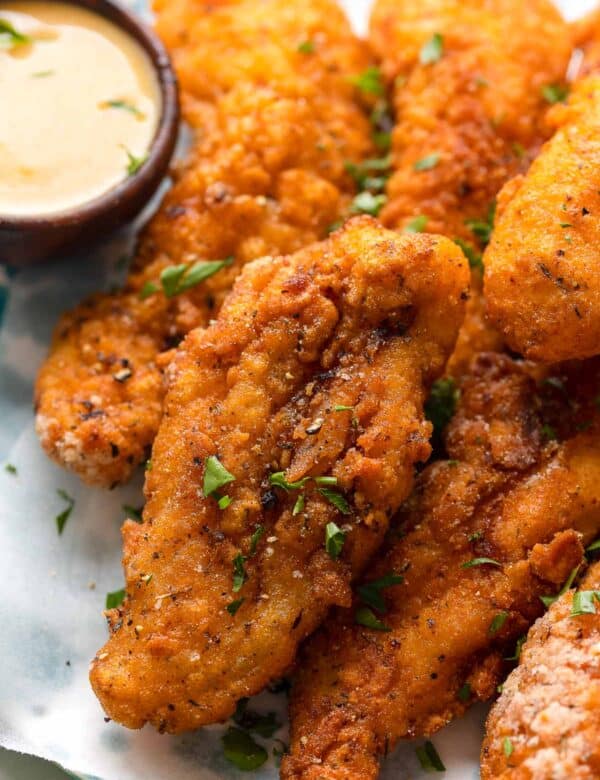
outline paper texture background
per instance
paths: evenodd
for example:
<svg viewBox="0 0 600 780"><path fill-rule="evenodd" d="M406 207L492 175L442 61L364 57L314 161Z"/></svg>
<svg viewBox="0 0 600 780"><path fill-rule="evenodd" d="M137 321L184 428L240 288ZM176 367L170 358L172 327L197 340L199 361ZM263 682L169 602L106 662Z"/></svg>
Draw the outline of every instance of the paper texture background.
<svg viewBox="0 0 600 780"><path fill-rule="evenodd" d="M141 477L135 484L110 492L83 487L78 480L51 464L41 451L34 434L31 406L32 386L36 370L47 349L50 334L59 313L93 291L110 288L122 278L124 262L131 250L131 233L114 239L99 251L67 259L50 266L16 272L0 267L0 465L9 462L19 468L17 477L0 469L0 746L54 760L75 774L105 780L145 780L167 777L171 780L206 780L252 776L258 779L278 777L273 761L252 775L236 771L223 757L220 739L225 727L210 727L183 737L160 736L150 728L135 733L103 720L103 714L88 684L88 663L107 636L102 613L106 592L122 588L120 525L124 517L122 504L141 505ZM484 708L477 708L467 718L436 736L434 742L448 769L446 778L465 780L478 777L478 757ZM422 777L412 744L402 745L385 764L382 777L386 780ZM61 487L75 498L76 506L61 538L57 535L54 518L65 506L55 491ZM364 32L369 0L349 0L343 2L358 30ZM256 710L277 709L285 721L286 696L265 694L252 704ZM593 0L562 2L561 6L571 18L594 6ZM277 736L286 739L285 728Z"/></svg>

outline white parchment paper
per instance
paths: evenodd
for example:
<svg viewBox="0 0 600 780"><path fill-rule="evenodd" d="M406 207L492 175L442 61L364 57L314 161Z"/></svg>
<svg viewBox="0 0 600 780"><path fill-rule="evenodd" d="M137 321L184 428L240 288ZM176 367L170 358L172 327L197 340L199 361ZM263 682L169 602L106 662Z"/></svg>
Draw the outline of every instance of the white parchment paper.
<svg viewBox="0 0 600 780"><path fill-rule="evenodd" d="M50 463L41 451L33 431L31 400L35 373L46 352L50 334L59 313L77 303L86 294L118 284L131 248L131 233L114 238L97 252L68 258L51 266L16 272L0 268L0 596L0 746L48 758L78 775L106 780L207 780L250 776L234 769L223 757L220 737L225 727L215 726L181 737L160 736L149 728L134 733L106 721L88 683L88 663L107 636L102 614L106 592L122 588L120 525L124 517L123 504L141 505L141 480L110 493L82 486L78 480ZM478 777L478 758L485 708L480 707L436 736L434 742L448 769L445 777L460 780ZM423 777L411 743L401 745L384 765L383 780ZM54 518L65 506L56 491L60 487L75 498L75 507L62 536L57 535ZM277 710L285 724L286 696L265 693L251 703L259 711ZM369 0L347 0L343 3L358 31L365 31ZM560 4L570 19L594 6L594 0L566 0ZM278 773L272 760L252 777L275 778ZM17 466L17 476L3 471L5 462ZM277 736L286 740L285 725ZM266 739L265 746L271 748L274 741Z"/></svg>

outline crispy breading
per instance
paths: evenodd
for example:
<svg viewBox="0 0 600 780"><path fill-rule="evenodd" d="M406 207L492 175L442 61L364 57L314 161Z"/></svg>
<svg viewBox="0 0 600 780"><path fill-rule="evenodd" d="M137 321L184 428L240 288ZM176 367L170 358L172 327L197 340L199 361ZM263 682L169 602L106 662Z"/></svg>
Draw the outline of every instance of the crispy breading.
<svg viewBox="0 0 600 780"><path fill-rule="evenodd" d="M182 82L186 114L196 131L196 143L179 178L145 233L123 293L97 296L64 316L56 329L50 355L40 372L36 387L37 431L48 454L92 484L111 485L124 481L146 456L160 422L163 394L162 369L170 357L168 351L192 328L205 325L216 313L243 264L262 255L290 253L322 237L347 209L355 187L344 166L347 160L357 161L371 153L370 126L348 77L365 69L369 61L365 46L355 38L337 5L331 0L230 0L216 4L184 1L159 7L158 27L174 51ZM232 258L232 263L188 292L167 299L160 288L159 275L169 265ZM141 300L140 293L149 282L159 287L159 292ZM298 49L307 40L314 46L308 54Z"/></svg>
<svg viewBox="0 0 600 780"><path fill-rule="evenodd" d="M349 604L351 582L381 542L391 516L411 489L414 464L429 457L431 425L423 418L423 404L430 382L442 372L463 317L468 271L466 260L450 240L433 236L398 236L367 217L353 219L329 240L290 257L261 259L243 269L215 324L188 334L169 370L170 387L147 478L144 524L125 523L124 534L127 601L108 615L113 634L92 663L91 682L108 716L129 727L141 727L147 720L162 730L177 732L224 719L233 712L239 698L253 694L289 667L300 641L316 628L332 604ZM235 479L222 490L233 502L221 511L215 498L202 495L206 458L214 454ZM347 535L339 559L334 560L325 550L325 527L332 522ZM290 484L310 478L305 486L280 490L270 482L270 474L282 471ZM328 477L335 497L321 493L319 477ZM237 555L238 587L233 588L234 561ZM244 600L233 615L226 609L239 599Z"/></svg>
<svg viewBox="0 0 600 780"><path fill-rule="evenodd" d="M518 668L507 678L499 699L490 712L481 757L481 780L547 780L551 778L568 778L572 780L594 780L600 776L600 613L572 616L574 591L569 591L550 607L549 611L532 628L522 649ZM579 587L583 591L600 589L600 563L595 563Z"/></svg>
<svg viewBox="0 0 600 780"><path fill-rule="evenodd" d="M510 177L525 171L550 132L544 117L548 105L542 94L542 86L563 82L570 53L570 39L567 25L549 0L466 0L423 0L417 3L377 0L372 14L370 38L387 80L393 84L393 102L398 121L393 133L393 173L387 188L389 200L380 216L386 227L402 228L418 215L427 217L425 229L467 242L477 255L485 244L480 231L472 229L473 222L485 223L497 193ZM498 333L485 321L480 268L473 269L472 300L448 371L458 377L478 351L501 350L503 342ZM421 49L437 35L441 36L438 49L432 52L433 62L421 62ZM433 155L433 164L416 171L415 165Z"/></svg>
<svg viewBox="0 0 600 780"><path fill-rule="evenodd" d="M301 651L291 702L291 754L281 766L285 780L366 780L379 775L378 756L388 752L400 738L431 734L462 713L477 699L490 699L501 679L506 657L513 653L515 642L542 611L541 595L556 593L572 569L582 561L584 545L600 530L599 438L600 417L592 401L600 386L600 365L586 365L577 376L553 375L536 386L528 369L501 355L481 355L473 365L472 374L463 380L460 406L448 429L446 445L451 460L435 462L425 470L375 565L370 567L365 582L373 582L393 572L404 582L378 591L387 609L372 612L388 630L372 630L354 622L364 604L358 594L351 610L337 609Z"/></svg>
<svg viewBox="0 0 600 780"><path fill-rule="evenodd" d="M600 350L600 277L598 247L600 232L600 147L598 140L600 129L600 73L596 72L575 84L567 105L557 105L550 115L556 131L524 178L512 185L512 193L497 219L491 242L485 254L485 291L489 315L513 349L533 359L550 362L596 355Z"/></svg>

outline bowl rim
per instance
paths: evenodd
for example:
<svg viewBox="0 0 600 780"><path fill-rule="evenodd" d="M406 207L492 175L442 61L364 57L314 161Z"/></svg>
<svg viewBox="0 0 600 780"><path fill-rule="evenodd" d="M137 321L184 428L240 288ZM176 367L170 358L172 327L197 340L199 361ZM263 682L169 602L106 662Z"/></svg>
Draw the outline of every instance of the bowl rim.
<svg viewBox="0 0 600 780"><path fill-rule="evenodd" d="M154 135L149 145L147 158L138 170L96 197L72 208L36 215L12 215L0 212L0 230L25 231L49 228L56 229L95 220L109 213L125 201L138 199L146 189L151 187L159 169L166 169L173 153L177 138L180 114L177 79L167 50L152 28L136 14L123 6L108 0L39 0L45 2L59 2L81 7L110 21L135 40L146 53L156 74L161 101L161 111Z"/></svg>

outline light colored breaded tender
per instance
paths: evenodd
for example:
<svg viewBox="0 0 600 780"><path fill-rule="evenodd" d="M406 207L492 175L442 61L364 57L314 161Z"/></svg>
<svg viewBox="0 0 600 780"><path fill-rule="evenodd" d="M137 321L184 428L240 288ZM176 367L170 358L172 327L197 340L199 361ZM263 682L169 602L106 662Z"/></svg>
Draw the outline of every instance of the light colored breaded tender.
<svg viewBox="0 0 600 780"><path fill-rule="evenodd" d="M569 591L562 596L532 628L522 649L518 668L512 672L504 684L500 697L490 712L481 757L481 780L547 780L551 778L568 778L572 780L596 780L600 775L600 616L598 612L572 616L575 591ZM600 587L600 563L595 563L579 586L578 591L597 591Z"/></svg>
<svg viewBox="0 0 600 780"><path fill-rule="evenodd" d="M123 528L127 599L122 607L108 614L112 635L93 661L90 682L109 717L134 729L149 721L162 731L177 732L226 719L240 698L257 692L288 668L301 641L317 627L333 604L350 604L350 584L382 541L390 518L412 487L414 464L429 457L431 425L424 420L423 405L430 383L442 372L464 314L469 268L458 248L444 237L397 235L366 216L352 220L329 240L288 257L260 260L246 266L213 325L190 332L169 369L170 387L146 482L146 502L142 525L128 521ZM221 510L214 496L204 496L207 457L214 455L235 479L217 492L232 503ZM278 487L270 477L280 471L289 485ZM341 548L335 551L325 539L333 534Z"/></svg>
<svg viewBox="0 0 600 780"><path fill-rule="evenodd" d="M397 122L393 135L393 173L387 188L389 199L380 216L385 225L400 230L420 215L428 218L424 229L465 241L477 255L485 245L480 231L472 228L472 222L488 223L490 210L500 188L514 175L525 171L551 131L544 118L548 104L542 94L542 87L563 82L571 49L569 29L549 0L422 0L418 2L377 0L372 14L370 39L387 78L393 85L393 99ZM502 349L502 338L485 320L480 268L473 271L472 298L448 371L460 376L476 352ZM423 62L428 46L430 61ZM425 160L430 163L415 171Z"/></svg>
<svg viewBox="0 0 600 780"><path fill-rule="evenodd" d="M600 531L600 416L593 402L600 388L600 364L560 370L536 385L525 367L501 355L480 355L463 381L460 406L448 428L446 444L450 460L434 462L421 473L413 492L381 553L362 580L366 584L384 580L380 586L357 590L352 609L337 609L300 651L291 698L291 753L281 765L284 780L371 780L379 774L379 757L391 750L400 738L430 735L464 712L475 701L493 697L516 643L543 609L539 596L555 594L583 557L583 547ZM390 584L390 574L404 578L400 584Z"/></svg>
<svg viewBox="0 0 600 780"><path fill-rule="evenodd" d="M91 483L110 486L126 480L147 455L159 424L164 393L162 371L169 359L169 352L191 328L206 325L215 315L243 264L262 255L290 253L326 235L330 226L346 212L355 187L344 167L347 160L356 162L372 153L369 124L348 76L362 72L370 61L364 44L354 37L338 6L331 0L242 0L205 4L187 0L158 6L158 28L173 49L182 84L185 115L195 131L196 143L169 194L144 234L123 293L97 296L64 316L57 327L48 360L41 369L36 386L37 430L44 448L51 457ZM169 298L161 291L160 274L169 266L227 259L230 264L190 290ZM151 282L159 291L141 300L139 295ZM299 50L308 40L310 52Z"/></svg>

